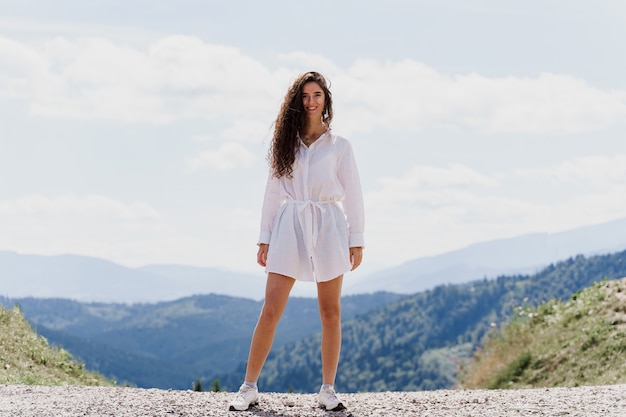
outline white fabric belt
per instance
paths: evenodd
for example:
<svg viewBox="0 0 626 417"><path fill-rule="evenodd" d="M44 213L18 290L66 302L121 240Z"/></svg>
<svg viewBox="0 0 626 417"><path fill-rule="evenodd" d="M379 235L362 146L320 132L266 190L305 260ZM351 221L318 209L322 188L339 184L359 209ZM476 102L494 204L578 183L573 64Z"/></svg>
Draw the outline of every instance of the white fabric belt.
<svg viewBox="0 0 626 417"><path fill-rule="evenodd" d="M318 238L319 218L318 213L323 214L326 210L326 206L330 204L336 204L336 200L324 200L320 201L306 200L295 200L291 199L286 201L286 204L295 204L301 215L298 216L304 235L306 249L309 256L312 256L313 250L317 243Z"/></svg>

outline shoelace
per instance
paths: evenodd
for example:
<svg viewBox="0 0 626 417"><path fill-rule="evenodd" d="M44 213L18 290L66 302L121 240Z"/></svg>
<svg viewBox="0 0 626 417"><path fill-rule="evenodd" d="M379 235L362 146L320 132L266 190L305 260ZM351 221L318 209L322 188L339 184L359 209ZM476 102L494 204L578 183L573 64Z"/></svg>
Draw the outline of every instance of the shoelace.
<svg viewBox="0 0 626 417"><path fill-rule="evenodd" d="M337 395L335 391L331 389L324 389L323 392L327 395L331 397L333 399L338 401L338 399Z"/></svg>
<svg viewBox="0 0 626 417"><path fill-rule="evenodd" d="M253 388L247 387L239 390L235 399L245 401L245 394L253 390Z"/></svg>

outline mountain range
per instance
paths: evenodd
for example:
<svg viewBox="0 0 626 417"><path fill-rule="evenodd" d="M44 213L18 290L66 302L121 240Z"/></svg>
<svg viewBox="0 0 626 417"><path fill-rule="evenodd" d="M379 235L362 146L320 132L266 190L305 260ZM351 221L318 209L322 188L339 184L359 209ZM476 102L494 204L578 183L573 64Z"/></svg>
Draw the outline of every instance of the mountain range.
<svg viewBox="0 0 626 417"><path fill-rule="evenodd" d="M626 250L618 253L588 257L580 255L552 264L535 274L506 276L460 284L448 284L410 295L380 292L342 297L342 355L337 382L343 392L424 390L450 388L455 384L457 366L470 356L487 332L500 327L520 306L531 306L550 299L568 299L594 282L626 277ZM64 299L0 298L0 304L10 308L17 305L35 329L53 345L60 345L91 369L122 383L146 387L189 389L198 378L207 387L219 380L223 389L236 390L243 377L250 338L262 301L210 294L192 296L173 301L153 303L87 303ZM259 381L265 391L282 392L286 391L309 392L320 384L320 325L316 299L291 297L281 320L272 351Z"/></svg>
<svg viewBox="0 0 626 417"><path fill-rule="evenodd" d="M52 256L21 254L10 251L0 251L0 295L13 298L29 297L46 298L63 298L87 302L148 303L173 300L199 294L218 294L260 300L264 297L265 277L260 267L258 274L182 265L152 265L136 268L129 268L104 259L69 254ZM460 283L503 275L534 273L551 263L579 254L590 255L615 252L626 249L626 217L609 222L552 234L541 233L477 243L464 248L438 255L414 259L397 266L363 275L357 272L348 275L344 282L344 295L371 293L382 291L411 294L445 284ZM292 294L301 297L315 297L315 286L297 282Z"/></svg>
<svg viewBox="0 0 626 417"><path fill-rule="evenodd" d="M439 285L463 283L484 278L494 278L501 275L530 274L537 272L549 265L577 255L591 256L616 252L626 249L626 217L610 222L592 225L557 233L536 233L505 239L476 243L465 248L434 256L420 258L406 262L399 266L369 274L353 286L348 283L345 293L354 293L358 290L364 292L373 291L383 287L386 291L409 294L433 288Z"/></svg>

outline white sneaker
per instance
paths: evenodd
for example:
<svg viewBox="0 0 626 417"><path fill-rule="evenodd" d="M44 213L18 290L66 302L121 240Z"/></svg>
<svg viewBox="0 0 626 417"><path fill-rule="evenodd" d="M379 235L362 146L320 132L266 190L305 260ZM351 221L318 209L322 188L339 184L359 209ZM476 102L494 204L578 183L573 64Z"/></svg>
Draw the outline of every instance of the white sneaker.
<svg viewBox="0 0 626 417"><path fill-rule="evenodd" d="M318 400L320 405L328 411L340 411L346 408L338 398L333 387L324 387L320 389L319 396Z"/></svg>
<svg viewBox="0 0 626 417"><path fill-rule="evenodd" d="M250 406L258 404L258 388L254 388L244 384L242 384L235 398L231 402L229 406L229 411L243 411L247 410Z"/></svg>

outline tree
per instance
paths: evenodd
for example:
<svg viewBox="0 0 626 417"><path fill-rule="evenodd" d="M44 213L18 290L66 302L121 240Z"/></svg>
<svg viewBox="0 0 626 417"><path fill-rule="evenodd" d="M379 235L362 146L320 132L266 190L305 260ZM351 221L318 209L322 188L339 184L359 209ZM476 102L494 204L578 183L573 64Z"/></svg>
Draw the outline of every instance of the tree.
<svg viewBox="0 0 626 417"><path fill-rule="evenodd" d="M192 385L193 391L200 392L204 391L203 390L202 382L200 377L197 377L195 381L194 381Z"/></svg>
<svg viewBox="0 0 626 417"><path fill-rule="evenodd" d="M221 385L219 377L218 379L215 379L211 386L210 392L220 392L221 390Z"/></svg>

